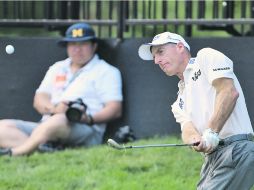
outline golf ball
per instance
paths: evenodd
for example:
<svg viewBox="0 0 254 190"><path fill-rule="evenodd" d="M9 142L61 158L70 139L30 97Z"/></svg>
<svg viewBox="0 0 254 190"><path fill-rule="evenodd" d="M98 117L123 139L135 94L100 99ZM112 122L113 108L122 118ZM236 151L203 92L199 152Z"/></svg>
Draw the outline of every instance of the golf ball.
<svg viewBox="0 0 254 190"><path fill-rule="evenodd" d="M15 50L13 46L11 45L7 45L5 49L7 54L13 54Z"/></svg>

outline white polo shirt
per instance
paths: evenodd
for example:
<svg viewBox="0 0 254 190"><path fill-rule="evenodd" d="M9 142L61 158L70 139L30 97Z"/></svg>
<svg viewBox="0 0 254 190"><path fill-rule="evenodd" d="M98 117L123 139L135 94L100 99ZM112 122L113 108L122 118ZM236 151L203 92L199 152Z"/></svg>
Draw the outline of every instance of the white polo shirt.
<svg viewBox="0 0 254 190"><path fill-rule="evenodd" d="M44 78L36 92L42 92L47 93L51 96L51 100L54 105L62 101L73 101L81 97L83 101L87 106L87 113L92 114L92 115L100 111L108 101L123 101L122 90L122 83L120 71L115 67L107 63L103 60L99 59L98 55L95 55L90 62L73 75L70 68L71 60L70 58L57 62L49 68ZM97 125L97 123L94 127L104 132L106 124Z"/></svg>
<svg viewBox="0 0 254 190"><path fill-rule="evenodd" d="M233 78L235 86L239 93L239 98L238 98L234 109L232 113L226 122L219 134L220 138L225 138L233 135L240 134L253 133L252 127L246 106L245 99L240 85L238 80L233 72L233 63L230 59L220 52L216 50L209 48L204 48L197 53L197 57L191 59L183 74L185 83L183 90L179 89L178 97L175 103L190 116L191 121L192 121L201 135L207 126L210 119L213 113L216 94L215 88L212 85L213 80L224 77L227 78Z"/></svg>

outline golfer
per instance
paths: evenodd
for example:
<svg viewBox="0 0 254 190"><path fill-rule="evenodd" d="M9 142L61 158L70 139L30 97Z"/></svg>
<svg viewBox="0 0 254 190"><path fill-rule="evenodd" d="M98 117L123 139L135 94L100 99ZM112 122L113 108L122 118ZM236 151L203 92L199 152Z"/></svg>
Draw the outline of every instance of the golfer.
<svg viewBox="0 0 254 190"><path fill-rule="evenodd" d="M202 49L198 52L196 57L191 57L189 44L180 35L168 32L164 32L155 36L151 43L144 44L139 47L139 56L144 60L153 60L167 76L172 76L176 75L180 80L178 84L179 89L177 99L172 105L172 111L177 121L181 126L182 138L185 143L201 142L193 150L204 153L205 159L201 172L201 178L196 189L203 190L246 190L251 188L254 183L254 153L253 130L247 110L244 96L240 85L233 71L233 62L224 54L216 50L209 48Z"/></svg>

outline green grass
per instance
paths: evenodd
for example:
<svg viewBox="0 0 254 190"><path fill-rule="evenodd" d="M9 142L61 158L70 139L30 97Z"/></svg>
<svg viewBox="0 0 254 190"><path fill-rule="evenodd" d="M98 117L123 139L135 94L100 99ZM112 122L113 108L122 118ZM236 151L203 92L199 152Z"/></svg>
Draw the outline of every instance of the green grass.
<svg viewBox="0 0 254 190"><path fill-rule="evenodd" d="M8 190L89 190L184 190L195 190L199 177L200 168L203 160L201 155L186 147L177 147L157 148L118 150L113 149L105 145L95 147L67 150L49 154L45 154L35 153L30 156L16 157L0 157L0 189ZM133 144L137 145L169 143L181 143L181 140L175 137L163 137L137 141Z"/></svg>
<svg viewBox="0 0 254 190"><path fill-rule="evenodd" d="M23 190L71 190L75 189L100 190L159 190L172 189L176 190L189 189L187 190L196 189L196 184L199 178L199 172L202 162L202 158L200 154L194 152L187 147L155 148L124 150L120 151L111 148L105 145L95 147L69 150L48 154L35 153L30 156L12 158L8 157L0 157L0 169L1 173L0 180L0 189ZM175 137L166 137L162 138L156 138L134 142L136 144L173 143L179 143L182 141Z"/></svg>

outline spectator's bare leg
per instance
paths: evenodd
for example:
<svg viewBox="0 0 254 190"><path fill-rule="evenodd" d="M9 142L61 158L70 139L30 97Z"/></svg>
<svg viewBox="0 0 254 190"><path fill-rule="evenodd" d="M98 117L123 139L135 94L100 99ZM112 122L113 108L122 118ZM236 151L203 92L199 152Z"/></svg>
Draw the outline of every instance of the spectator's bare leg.
<svg viewBox="0 0 254 190"><path fill-rule="evenodd" d="M26 141L26 142L19 146L12 149L12 155L15 156L21 155L28 154L32 152L37 149L39 145L44 143L50 140L55 140L60 139L67 138L70 132L70 127L68 126L68 122L64 114L56 114L41 124L35 129L31 135Z"/></svg>
<svg viewBox="0 0 254 190"><path fill-rule="evenodd" d="M3 148L12 148L18 146L22 144L26 141L28 137L25 133L21 131L17 128L16 127L15 123L10 120L6 119L0 121L0 147Z"/></svg>

